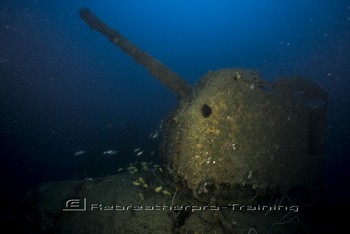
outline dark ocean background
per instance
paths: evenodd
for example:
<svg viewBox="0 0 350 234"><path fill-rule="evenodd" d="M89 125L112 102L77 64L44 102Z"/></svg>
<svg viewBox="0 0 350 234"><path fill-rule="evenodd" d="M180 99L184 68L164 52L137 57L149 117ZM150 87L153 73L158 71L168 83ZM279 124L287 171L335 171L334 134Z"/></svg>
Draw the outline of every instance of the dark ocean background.
<svg viewBox="0 0 350 234"><path fill-rule="evenodd" d="M8 211L15 207L24 192L42 183L77 178L105 176L136 160L132 150L141 146L145 151L142 160L157 160L159 154L149 155L153 150L157 150L159 138L149 138L149 134L157 129L160 122L177 106L176 96L164 87L143 68L100 34L93 30L79 18L80 7L88 7L102 20L117 30L134 43L164 63L193 85L208 71L232 67L250 68L259 70L263 79L271 81L282 76L298 75L306 77L316 82L329 93L330 99L326 138L326 150L324 168L326 190L323 196L331 208L349 205L349 178L350 162L349 158L350 88L350 0L219 0L215 1L195 0L119 0L97 1L87 0L43 1L0 0L0 104L1 202L2 218L6 218ZM113 149L119 151L114 157L103 157L102 152ZM74 156L75 152L84 150L86 154Z"/></svg>

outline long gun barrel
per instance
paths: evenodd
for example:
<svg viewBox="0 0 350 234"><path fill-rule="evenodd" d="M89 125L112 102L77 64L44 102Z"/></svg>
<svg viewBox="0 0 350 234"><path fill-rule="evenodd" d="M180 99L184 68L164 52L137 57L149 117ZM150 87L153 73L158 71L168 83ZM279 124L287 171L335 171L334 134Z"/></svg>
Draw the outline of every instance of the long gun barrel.
<svg viewBox="0 0 350 234"><path fill-rule="evenodd" d="M80 11L80 18L84 21L94 29L99 32L105 35L107 38L142 65L157 79L166 86L177 95L179 99L186 98L192 93L192 89L185 80L166 66L156 59L133 44L118 32L107 25L96 17L90 10L86 8L82 8Z"/></svg>

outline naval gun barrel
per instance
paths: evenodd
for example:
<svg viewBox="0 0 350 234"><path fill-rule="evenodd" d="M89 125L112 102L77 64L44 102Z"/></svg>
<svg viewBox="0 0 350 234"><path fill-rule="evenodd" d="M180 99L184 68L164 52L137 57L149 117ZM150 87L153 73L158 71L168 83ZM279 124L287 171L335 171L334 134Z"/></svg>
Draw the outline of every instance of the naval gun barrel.
<svg viewBox="0 0 350 234"><path fill-rule="evenodd" d="M111 28L106 24L100 20L87 8L82 8L80 11L80 15L81 19L87 23L91 27L97 31L103 34L111 41L118 46L125 52L140 64L144 66L153 76L177 95L179 99L186 98L192 93L192 89L184 79L174 72L169 68L153 57L139 48L135 45L129 41L115 29Z"/></svg>

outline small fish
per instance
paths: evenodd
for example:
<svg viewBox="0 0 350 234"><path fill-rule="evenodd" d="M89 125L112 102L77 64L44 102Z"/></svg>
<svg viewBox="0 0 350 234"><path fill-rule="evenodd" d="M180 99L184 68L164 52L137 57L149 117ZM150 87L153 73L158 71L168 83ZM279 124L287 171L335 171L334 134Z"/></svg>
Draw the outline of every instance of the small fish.
<svg viewBox="0 0 350 234"><path fill-rule="evenodd" d="M136 186L138 186L142 184L138 181L133 181L132 184Z"/></svg>
<svg viewBox="0 0 350 234"><path fill-rule="evenodd" d="M160 192L162 190L162 186L159 186L155 188L154 191L156 192Z"/></svg>
<svg viewBox="0 0 350 234"><path fill-rule="evenodd" d="M148 137L150 138L154 138L153 139L158 137L159 133L157 130L155 131L150 133Z"/></svg>
<svg viewBox="0 0 350 234"><path fill-rule="evenodd" d="M153 139L158 137L159 136L159 132L157 130L155 131L150 133L149 138L153 138Z"/></svg>
<svg viewBox="0 0 350 234"><path fill-rule="evenodd" d="M169 196L172 194L166 190L163 190L162 193Z"/></svg>
<svg viewBox="0 0 350 234"><path fill-rule="evenodd" d="M76 152L75 151L74 156L79 156L84 154L88 152L85 152L87 151L81 150Z"/></svg>
<svg viewBox="0 0 350 234"><path fill-rule="evenodd" d="M133 152L137 152L140 151L141 148L137 148L133 150Z"/></svg>
<svg viewBox="0 0 350 234"><path fill-rule="evenodd" d="M142 155L144 151L141 151L136 154L138 156Z"/></svg>
<svg viewBox="0 0 350 234"><path fill-rule="evenodd" d="M153 135L152 137L153 139L158 137L159 134L157 130Z"/></svg>
<svg viewBox="0 0 350 234"><path fill-rule="evenodd" d="M116 154L119 152L116 150L106 150L108 151L104 151L103 154L104 155L110 155L111 156Z"/></svg>

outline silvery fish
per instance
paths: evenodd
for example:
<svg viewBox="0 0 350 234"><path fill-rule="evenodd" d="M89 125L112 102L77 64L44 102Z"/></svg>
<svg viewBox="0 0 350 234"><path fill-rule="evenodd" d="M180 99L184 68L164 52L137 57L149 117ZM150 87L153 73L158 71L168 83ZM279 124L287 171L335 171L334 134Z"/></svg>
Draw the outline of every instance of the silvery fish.
<svg viewBox="0 0 350 234"><path fill-rule="evenodd" d="M139 152L135 155L139 156L144 153L142 152L144 151L141 151Z"/></svg>
<svg viewBox="0 0 350 234"><path fill-rule="evenodd" d="M75 151L74 156L79 156L84 154L88 152L87 151L81 150L76 152Z"/></svg>
<svg viewBox="0 0 350 234"><path fill-rule="evenodd" d="M104 151L103 154L104 155L111 155L111 156L116 154L119 152L116 150L106 150L108 151Z"/></svg>
<svg viewBox="0 0 350 234"><path fill-rule="evenodd" d="M140 151L140 148L137 148L132 151L134 152Z"/></svg>

